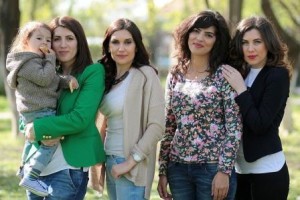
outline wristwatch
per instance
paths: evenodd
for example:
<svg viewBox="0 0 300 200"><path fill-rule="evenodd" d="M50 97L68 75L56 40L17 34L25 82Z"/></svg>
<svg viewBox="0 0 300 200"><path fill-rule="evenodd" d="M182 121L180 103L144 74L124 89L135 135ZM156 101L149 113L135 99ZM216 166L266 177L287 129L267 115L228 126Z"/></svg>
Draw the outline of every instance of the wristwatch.
<svg viewBox="0 0 300 200"><path fill-rule="evenodd" d="M136 153L132 153L132 158L133 156L134 161L138 163L142 161L142 158Z"/></svg>

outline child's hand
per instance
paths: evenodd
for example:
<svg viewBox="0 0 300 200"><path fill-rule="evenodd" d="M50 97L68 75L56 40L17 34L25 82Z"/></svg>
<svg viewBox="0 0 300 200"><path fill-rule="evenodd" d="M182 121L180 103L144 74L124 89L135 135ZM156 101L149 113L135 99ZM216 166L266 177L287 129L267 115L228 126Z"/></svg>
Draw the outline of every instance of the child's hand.
<svg viewBox="0 0 300 200"><path fill-rule="evenodd" d="M48 46L44 44L39 47L39 48L44 55L48 54L49 52Z"/></svg>
<svg viewBox="0 0 300 200"><path fill-rule="evenodd" d="M55 52L51 49L47 47L49 46L45 45L42 45L39 47L40 51L45 55L43 56L50 55L55 55Z"/></svg>
<svg viewBox="0 0 300 200"><path fill-rule="evenodd" d="M77 79L72 76L71 77L69 84L69 87L72 94L73 92L74 89L78 89L79 85Z"/></svg>

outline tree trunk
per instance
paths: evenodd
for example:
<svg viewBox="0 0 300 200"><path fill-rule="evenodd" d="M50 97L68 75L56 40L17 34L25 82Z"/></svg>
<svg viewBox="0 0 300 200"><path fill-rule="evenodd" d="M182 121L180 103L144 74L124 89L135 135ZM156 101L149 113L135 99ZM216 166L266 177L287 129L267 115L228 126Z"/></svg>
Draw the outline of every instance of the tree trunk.
<svg viewBox="0 0 300 200"><path fill-rule="evenodd" d="M261 6L264 13L267 18L270 19L277 30L279 34L282 39L287 45L289 49L289 59L295 64L294 67L298 68L299 70L300 66L297 66L296 64L299 59L300 53L299 55L300 44L295 37L292 37L280 24L278 19L277 18L278 15L275 14L273 9L272 8L272 4L271 6L270 0L261 0Z"/></svg>
<svg viewBox="0 0 300 200"><path fill-rule="evenodd" d="M11 122L12 126L12 132L16 137L18 134L18 113L16 107L15 99L15 95L14 91L9 88L6 81L7 71L5 67L5 63L7 52L8 54L9 47L18 30L20 19L19 0L0 0L0 19L1 17L0 24L0 68L4 76L4 84L7 100L8 98L9 103L12 113L12 118Z"/></svg>
<svg viewBox="0 0 300 200"><path fill-rule="evenodd" d="M243 0L230 0L229 3L229 26L230 30L234 30L234 28L236 25L241 19L241 14L242 10Z"/></svg>

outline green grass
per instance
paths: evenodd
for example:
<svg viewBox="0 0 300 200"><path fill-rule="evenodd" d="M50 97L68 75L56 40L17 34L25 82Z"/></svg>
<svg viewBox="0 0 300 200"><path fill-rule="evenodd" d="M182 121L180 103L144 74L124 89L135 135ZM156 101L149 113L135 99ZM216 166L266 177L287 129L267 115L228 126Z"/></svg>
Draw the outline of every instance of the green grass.
<svg viewBox="0 0 300 200"><path fill-rule="evenodd" d="M25 191L17 185L19 181L15 175L17 168L19 165L20 157L24 141L24 139L22 136L15 138L10 132L10 119L0 119L0 189L0 199L3 200L26 200ZM293 118L295 130L290 134L283 134L282 139L284 150L289 168L290 176L290 191L289 195L288 200L296 200L298 196L300 197L300 126L299 122L300 116L300 96L293 96L291 97L293 104L292 103ZM108 198L105 191L103 197L99 197L93 190L89 189L88 190L85 200L107 200ZM9 111L8 104L5 98L0 96L0 113ZM157 176L156 174L154 181L152 189L151 200L160 200L156 190L157 184Z"/></svg>

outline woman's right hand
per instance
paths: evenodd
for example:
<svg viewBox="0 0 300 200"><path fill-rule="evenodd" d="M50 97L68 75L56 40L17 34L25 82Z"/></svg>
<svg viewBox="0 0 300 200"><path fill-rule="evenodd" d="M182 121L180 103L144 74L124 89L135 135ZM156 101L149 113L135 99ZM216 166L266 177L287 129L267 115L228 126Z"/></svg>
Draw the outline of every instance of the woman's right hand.
<svg viewBox="0 0 300 200"><path fill-rule="evenodd" d="M236 92L239 94L240 94L248 89L247 88L244 82L244 80L241 74L234 68L228 65L223 65L223 69L222 71L223 75L225 78Z"/></svg>
<svg viewBox="0 0 300 200"><path fill-rule="evenodd" d="M168 193L167 189L168 181L166 176L164 175L160 175L159 178L157 189L158 192L161 198L165 200L170 200L172 199L172 195L169 193Z"/></svg>
<svg viewBox="0 0 300 200"><path fill-rule="evenodd" d="M43 145L48 146L53 146L59 143L60 139L61 138L54 138L56 139L44 140L41 141Z"/></svg>

